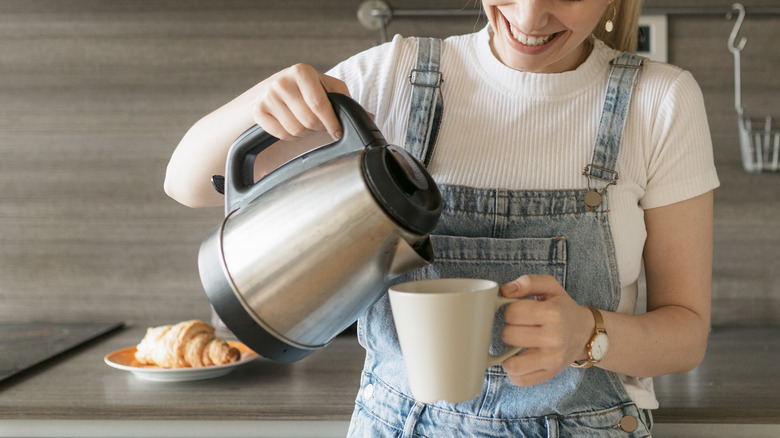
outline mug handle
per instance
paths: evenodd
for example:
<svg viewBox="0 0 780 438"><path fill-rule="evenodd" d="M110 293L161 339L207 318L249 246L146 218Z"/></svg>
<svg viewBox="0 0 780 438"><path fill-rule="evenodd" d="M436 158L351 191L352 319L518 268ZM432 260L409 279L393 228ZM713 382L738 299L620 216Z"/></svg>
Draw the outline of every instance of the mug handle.
<svg viewBox="0 0 780 438"><path fill-rule="evenodd" d="M494 366L499 364L523 350L523 347L511 347L501 354L494 356L488 353L488 358L487 362L489 367ZM496 303L496 311L501 307L515 302L520 301L520 299L514 298L508 298L498 295L497 294Z"/></svg>

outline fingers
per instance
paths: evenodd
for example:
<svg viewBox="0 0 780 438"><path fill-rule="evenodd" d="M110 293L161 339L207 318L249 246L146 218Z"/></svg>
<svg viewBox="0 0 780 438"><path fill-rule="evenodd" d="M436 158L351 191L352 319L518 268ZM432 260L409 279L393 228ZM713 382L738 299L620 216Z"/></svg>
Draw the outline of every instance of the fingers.
<svg viewBox="0 0 780 438"><path fill-rule="evenodd" d="M254 121L270 134L282 140L293 140L304 137L311 134L315 129L310 129L300 120L307 118L304 116L296 116L294 109L289 106L285 97L281 96L282 92L280 89L275 92L263 98L258 98L253 107L253 115ZM317 128L312 123L311 128Z"/></svg>
<svg viewBox="0 0 780 438"><path fill-rule="evenodd" d="M343 135L342 128L330 101L327 96L327 92L337 92L348 95L350 95L344 83L334 78L321 74L317 73L317 82L309 81L301 82L299 86L305 103L308 108L304 107L299 108L302 114L308 111L307 115L315 117L308 122L317 130L325 129L333 138L340 139ZM311 130L311 126L306 126Z"/></svg>
<svg viewBox="0 0 780 438"><path fill-rule="evenodd" d="M562 309L558 302L549 303L551 302L525 299L512 303L505 308L504 315L507 324L515 326L523 326L528 327L532 326L547 327L557 327L566 324L563 320L566 309Z"/></svg>
<svg viewBox="0 0 780 438"><path fill-rule="evenodd" d="M337 92L349 95L348 89L342 81L319 73L313 67L303 64L298 64L279 72L259 84L257 95L252 105L252 114L255 122L270 134L282 140L296 140L310 135L316 132L327 131L333 138L342 138L342 128L327 96L327 92Z"/></svg>
<svg viewBox="0 0 780 438"><path fill-rule="evenodd" d="M521 353L510 358L503 362L502 366L510 381L517 385L526 387L536 385L552 378L561 370L554 361L547 360L540 350L536 349L527 349Z"/></svg>
<svg viewBox="0 0 780 438"><path fill-rule="evenodd" d="M525 348L538 348L552 351L561 349L564 347L560 331L555 327L550 327L539 325L527 326L529 325L508 325L503 329L502 338L505 344L521 346Z"/></svg>
<svg viewBox="0 0 780 438"><path fill-rule="evenodd" d="M570 352L566 340L567 335L562 332L562 327L550 321L556 318L547 316L532 320L525 315L523 310L507 318L508 324L504 329L502 337L505 343L512 345L521 345L525 348L523 352L508 359L502 365L510 380L514 383L521 386L532 386L547 380L555 376L571 362L568 356ZM547 313L538 302L527 301L531 306L531 315L536 310ZM508 320L522 314L521 318L525 318L525 322L520 325L511 325ZM555 312L549 312L551 316Z"/></svg>
<svg viewBox="0 0 780 438"><path fill-rule="evenodd" d="M547 303L528 300L522 300L508 306L505 312L506 325L502 334L503 340L506 344L525 347L523 352L504 361L502 365L510 380L514 383L521 386L531 386L552 378L570 362L566 356L569 352L561 325L555 323L556 318L554 309L547 309Z"/></svg>
<svg viewBox="0 0 780 438"><path fill-rule="evenodd" d="M572 362L580 358L589 335L592 331L593 319L588 309L576 303L553 276L526 275L502 286L501 293L508 297L531 298L535 299L522 299L506 306L504 316L507 324L503 332L503 339L506 344L525 347L523 352L502 363L511 381L519 385L533 385L553 377Z"/></svg>
<svg viewBox="0 0 780 438"><path fill-rule="evenodd" d="M549 297L565 292L556 278L549 275L523 275L515 280L501 286L500 291L502 295L506 297L517 298L534 297L538 300L543 300Z"/></svg>

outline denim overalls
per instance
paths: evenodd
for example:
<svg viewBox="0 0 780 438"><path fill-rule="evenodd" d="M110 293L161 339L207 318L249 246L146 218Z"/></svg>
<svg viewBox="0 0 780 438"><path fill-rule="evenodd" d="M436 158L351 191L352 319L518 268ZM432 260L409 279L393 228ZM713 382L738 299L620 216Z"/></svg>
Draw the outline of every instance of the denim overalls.
<svg viewBox="0 0 780 438"><path fill-rule="evenodd" d="M591 163L584 163L583 189L558 191L520 191L445 185L440 187L446 206L439 223L431 237L435 253L434 263L407 276L401 280L449 277L489 278L502 285L524 274L548 274L554 276L578 303L614 312L618 306L620 287L608 218L609 202L606 189L618 179L614 169L625 119L636 75L643 60L633 55L623 55L613 62L598 135ZM357 335L367 354L349 437L592 437L650 437L647 414L633 404L616 374L594 367L583 369L568 367L551 380L529 388L519 387L508 380L500 365L487 369L481 395L468 402L423 404L414 400L410 391L386 294L360 318ZM442 75L438 71L440 40L421 38L418 53L418 65L409 78L414 93L405 147L427 165L431 159L442 108L440 90ZM504 350L501 334L504 324L502 309L497 313L490 353L496 354Z"/></svg>

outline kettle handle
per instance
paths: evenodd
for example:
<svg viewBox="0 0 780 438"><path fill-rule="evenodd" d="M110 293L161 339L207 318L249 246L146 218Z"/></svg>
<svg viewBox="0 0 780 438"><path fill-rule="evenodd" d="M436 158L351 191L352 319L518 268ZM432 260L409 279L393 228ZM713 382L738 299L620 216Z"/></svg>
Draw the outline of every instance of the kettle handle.
<svg viewBox="0 0 780 438"><path fill-rule="evenodd" d="M336 142L321 146L298 157L274 170L255 183L254 178L254 167L258 154L276 142L277 138L266 132L259 126L255 125L246 131L233 143L228 153L225 180L225 197L226 215L247 204L252 200L281 182L303 171L335 158L351 152L370 147L387 145L385 139L365 110L355 101L346 95L335 93L327 93L343 129L343 137Z"/></svg>

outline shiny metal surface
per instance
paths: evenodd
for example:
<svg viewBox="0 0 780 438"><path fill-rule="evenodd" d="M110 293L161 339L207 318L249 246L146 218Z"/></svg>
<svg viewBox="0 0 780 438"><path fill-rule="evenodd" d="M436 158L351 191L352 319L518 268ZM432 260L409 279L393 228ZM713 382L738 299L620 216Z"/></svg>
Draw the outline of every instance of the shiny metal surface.
<svg viewBox="0 0 780 438"><path fill-rule="evenodd" d="M360 165L361 151L357 151L318 166L295 176L265 193L257 200L234 212L225 220L221 235L224 266L245 308L261 326L286 342L305 348L319 347L327 344L336 335L355 321L360 314L377 299L384 290L385 282L395 275L423 265L429 262L410 246L426 242L427 237L415 235L400 228L388 217L366 188ZM211 275L221 275L215 270Z"/></svg>

